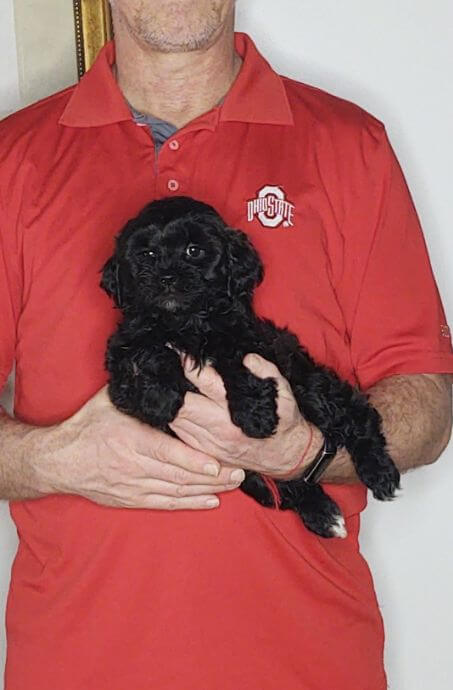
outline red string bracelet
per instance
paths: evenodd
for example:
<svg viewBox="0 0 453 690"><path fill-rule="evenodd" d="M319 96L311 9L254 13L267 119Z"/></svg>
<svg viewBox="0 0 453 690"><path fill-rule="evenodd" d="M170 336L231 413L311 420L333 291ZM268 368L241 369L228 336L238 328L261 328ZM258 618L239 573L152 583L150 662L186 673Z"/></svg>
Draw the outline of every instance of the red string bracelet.
<svg viewBox="0 0 453 690"><path fill-rule="evenodd" d="M281 504L281 500L279 492L275 482L280 480L284 481L292 479L294 473L298 474L298 471L302 466L313 441L313 427L310 423L309 428L309 436L307 445L297 465L290 472L285 475L274 478L264 475L260 475L271 492L274 502L274 507L278 510Z"/></svg>
<svg viewBox="0 0 453 690"><path fill-rule="evenodd" d="M286 480L296 478L299 473L299 471L305 460L312 443L313 439L313 427L310 423L309 428L309 437L307 445L297 465L285 475L281 475L276 479L285 481Z"/></svg>

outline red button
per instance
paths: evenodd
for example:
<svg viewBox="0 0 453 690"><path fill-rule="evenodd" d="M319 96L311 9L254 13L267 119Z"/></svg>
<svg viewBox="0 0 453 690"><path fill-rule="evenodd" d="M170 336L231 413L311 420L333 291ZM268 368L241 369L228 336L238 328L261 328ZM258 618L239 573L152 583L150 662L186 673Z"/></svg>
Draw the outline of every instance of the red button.
<svg viewBox="0 0 453 690"><path fill-rule="evenodd" d="M173 192L177 191L178 190L180 185L179 184L176 180L172 179L168 181L168 189Z"/></svg>
<svg viewBox="0 0 453 690"><path fill-rule="evenodd" d="M171 140L169 143L169 148L174 151L178 150L180 147L180 145L178 141L176 140Z"/></svg>

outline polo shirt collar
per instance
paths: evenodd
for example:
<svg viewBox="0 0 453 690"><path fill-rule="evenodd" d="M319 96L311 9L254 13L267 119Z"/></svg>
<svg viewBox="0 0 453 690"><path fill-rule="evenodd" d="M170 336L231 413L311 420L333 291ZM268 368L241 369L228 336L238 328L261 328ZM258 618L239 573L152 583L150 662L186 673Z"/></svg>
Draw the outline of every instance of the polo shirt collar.
<svg viewBox="0 0 453 690"><path fill-rule="evenodd" d="M241 70L218 111L220 121L232 121L265 124L290 125L295 124L283 82L257 50L252 40L246 34L238 33L235 36L235 48L244 61ZM114 42L110 42L101 51L94 64L75 87L59 121L62 125L74 127L96 127L132 120L131 111L118 86L111 70L115 60Z"/></svg>
<svg viewBox="0 0 453 690"><path fill-rule="evenodd" d="M112 70L115 60L115 50L113 42L109 42L103 47L91 68L83 76L80 81L75 87L59 121L60 124L73 127L94 127L108 125L133 119L131 112L115 80Z"/></svg>
<svg viewBox="0 0 453 690"><path fill-rule="evenodd" d="M234 121L260 124L293 125L294 120L282 78L277 74L259 52L250 37L242 33L236 33L235 38L235 46L236 50L243 60L241 71L226 96L220 112L220 121Z"/></svg>

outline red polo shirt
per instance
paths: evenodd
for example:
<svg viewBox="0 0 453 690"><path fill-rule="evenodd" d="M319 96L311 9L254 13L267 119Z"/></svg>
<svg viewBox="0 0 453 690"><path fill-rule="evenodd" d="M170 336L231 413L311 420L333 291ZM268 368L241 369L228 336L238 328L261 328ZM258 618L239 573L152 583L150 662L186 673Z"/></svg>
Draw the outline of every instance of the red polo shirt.
<svg viewBox="0 0 453 690"><path fill-rule="evenodd" d="M356 106L274 74L247 36L237 35L237 49L244 59L242 70L223 103L177 132L164 146L157 157L147 128L136 126L111 73L113 46L107 46L82 82L1 122L0 234L0 364L1 382L16 359L16 416L33 425L55 424L71 415L106 382L103 360L105 344L118 316L99 285L99 270L112 250L114 233L149 200L172 194L191 195L214 205L230 224L249 233L265 261L266 276L255 301L261 313L291 327L317 358L365 388L393 373L453 372L449 335L413 205L382 125ZM276 690L383 690L386 684L382 661L383 631L369 571L358 549L359 514L367 502L363 486L327 486L347 515L348 539L322 540L307 531L294 513L265 509L238 490L222 496L220 508L207 512L110 509L76 496L55 496L10 504L20 541L13 567L7 610L8 648L6 690Z"/></svg>

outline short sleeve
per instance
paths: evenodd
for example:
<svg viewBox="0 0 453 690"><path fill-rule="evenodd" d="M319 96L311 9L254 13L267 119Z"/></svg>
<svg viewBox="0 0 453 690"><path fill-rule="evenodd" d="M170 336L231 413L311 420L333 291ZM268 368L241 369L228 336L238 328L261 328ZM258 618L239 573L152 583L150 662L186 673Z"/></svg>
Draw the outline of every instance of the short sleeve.
<svg viewBox="0 0 453 690"><path fill-rule="evenodd" d="M340 291L349 333L352 362L359 385L365 390L382 378L398 374L425 373L453 373L453 360L450 333L430 263L424 238L413 202L401 169L382 125L374 120L362 136L359 153L351 164L352 184L346 209L344 236L344 274Z"/></svg>
<svg viewBox="0 0 453 690"><path fill-rule="evenodd" d="M5 200L5 189L0 187L0 391L2 390L13 365L15 353L17 323L20 306L21 283L17 255L17 249L14 237L17 224L7 210ZM1 164L1 176L4 177L5 166Z"/></svg>

